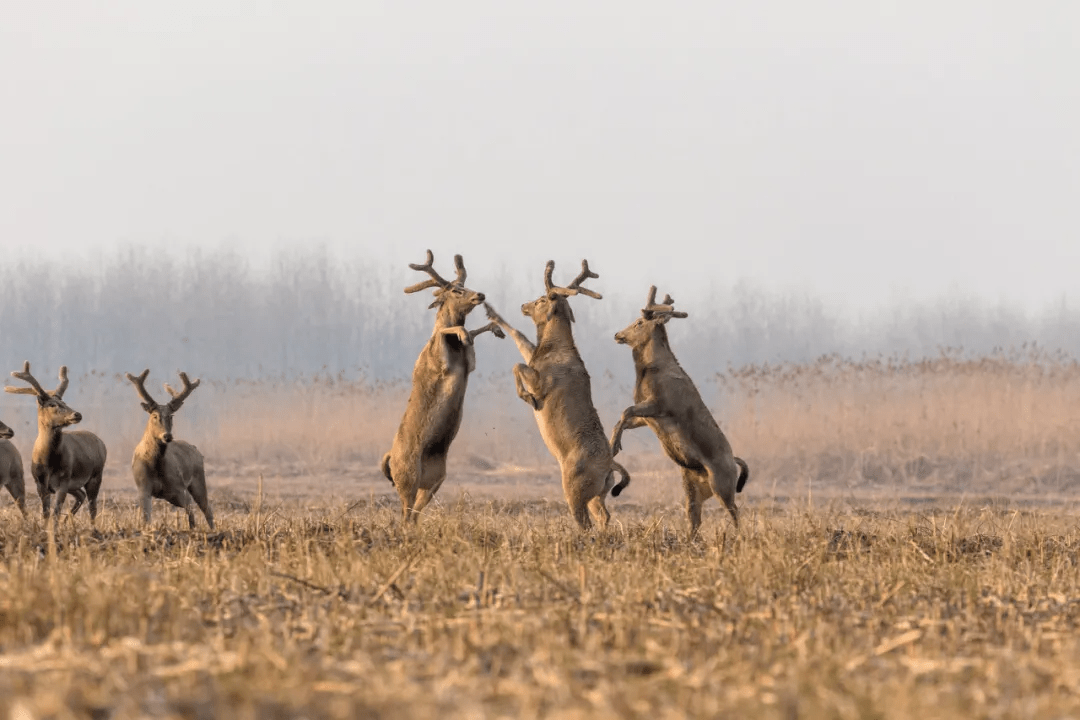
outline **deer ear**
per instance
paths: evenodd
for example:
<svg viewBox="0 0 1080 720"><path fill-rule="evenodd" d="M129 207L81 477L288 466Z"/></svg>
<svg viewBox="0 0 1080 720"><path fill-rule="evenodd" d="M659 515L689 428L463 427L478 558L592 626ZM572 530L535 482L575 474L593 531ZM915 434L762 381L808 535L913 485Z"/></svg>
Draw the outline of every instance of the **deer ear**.
<svg viewBox="0 0 1080 720"><path fill-rule="evenodd" d="M155 409L155 407L148 403L143 402L145 403L141 403L142 408L148 413L153 413Z"/></svg>

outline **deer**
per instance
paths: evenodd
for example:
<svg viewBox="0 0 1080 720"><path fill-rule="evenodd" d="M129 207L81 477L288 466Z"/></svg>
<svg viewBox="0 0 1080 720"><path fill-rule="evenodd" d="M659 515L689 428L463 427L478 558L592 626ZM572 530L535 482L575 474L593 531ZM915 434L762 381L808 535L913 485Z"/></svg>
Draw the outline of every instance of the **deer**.
<svg viewBox="0 0 1080 720"><path fill-rule="evenodd" d="M714 494L725 504L737 528L739 518L734 496L742 490L749 477L749 468L741 458L735 457L729 442L703 401L694 383L679 363L670 346L665 325L673 318L688 318L688 313L674 310L674 300L667 294L661 304L656 303L657 287L651 286L642 316L614 335L616 343L629 345L633 354L636 376L633 405L625 409L612 431L611 446L613 455L620 453L622 432L648 424L656 435L668 457L681 468L691 537L697 536L701 523L702 502Z"/></svg>
<svg viewBox="0 0 1080 720"><path fill-rule="evenodd" d="M210 529L214 529L213 514L209 505L203 455L193 444L173 438L173 416L202 381L196 379L193 383L185 372L178 372L183 387L178 392L166 383L164 387L172 399L164 404L157 403L144 386L150 370L146 368L138 377L126 372L127 379L133 384L142 402L141 407L149 416L143 436L133 452L132 470L139 497L144 524L149 525L151 518L152 498L163 499L186 512L190 530L196 527L192 499L201 511Z"/></svg>
<svg viewBox="0 0 1080 720"><path fill-rule="evenodd" d="M59 368L59 385L51 392L46 392L31 373L29 361L25 361L22 371L12 371L12 376L27 383L30 387L5 386L5 392L16 394L31 394L37 397L38 434L31 454L31 473L36 483L45 519L50 515L50 496L56 495L52 510L54 528L58 521L59 513L68 494L73 495L74 503L70 513L73 517L83 503L88 500L91 524L95 522L97 514L97 504L107 453L106 446L98 436L88 431L74 431L64 432L64 428L81 422L82 415L68 406L62 398L69 384L66 365Z"/></svg>
<svg viewBox="0 0 1080 720"><path fill-rule="evenodd" d="M405 411L389 452L384 455L380 465L382 472L400 495L404 523L414 523L444 482L449 449L459 430L462 420L468 377L476 368L474 340L487 331L499 338L506 337L495 322L474 330L464 328L466 316L486 299L484 294L465 287L467 272L461 255L454 255L456 278L448 282L435 271L432 250L427 250L424 264L408 264L413 271L426 273L430 278L405 288L404 293L411 294L433 287L434 300L428 309L437 308L433 332L418 357L412 373L412 387Z"/></svg>
<svg viewBox="0 0 1080 720"><path fill-rule="evenodd" d="M14 431L4 423L0 421L0 487L6 488L12 497L24 518L27 514L25 503L25 486L22 459L18 450L10 440L14 435Z"/></svg>
<svg viewBox="0 0 1080 720"><path fill-rule="evenodd" d="M536 343L509 325L490 305L484 304L488 317L512 337L525 362L513 366L516 394L532 408L544 442L560 466L564 496L574 519L582 531L588 531L592 525L590 514L603 531L611 518L604 502L607 492L617 497L630 482L629 475L621 465L615 462L591 394L591 380L574 340L572 326L575 320L568 299L579 294L602 300L601 294L581 285L585 280L600 277L590 270L587 260L583 260L581 273L567 287L556 286L553 281L554 261L547 261L544 276L545 293L521 306L522 315L532 318L536 328ZM613 478L617 470L623 479L616 485Z"/></svg>

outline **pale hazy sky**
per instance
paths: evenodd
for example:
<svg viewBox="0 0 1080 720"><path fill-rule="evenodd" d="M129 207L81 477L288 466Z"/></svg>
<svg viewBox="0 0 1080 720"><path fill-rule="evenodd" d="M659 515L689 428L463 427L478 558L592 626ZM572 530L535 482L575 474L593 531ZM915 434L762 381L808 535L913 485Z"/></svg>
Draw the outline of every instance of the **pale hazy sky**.
<svg viewBox="0 0 1080 720"><path fill-rule="evenodd" d="M104 251L130 243L184 247L240 240L246 248L324 244L347 255L372 254L396 263L420 260L424 248L464 253L477 287L499 265L540 278L543 261L552 256L571 274L583 254L603 276L599 286L659 284L680 289L747 281L772 288L804 288L855 308L891 299L960 292L1035 306L1067 296L1075 307L1080 291L1080 3L937 0L645 3L634 0L512 2L220 2L8 2L0 15L0 255Z"/></svg>

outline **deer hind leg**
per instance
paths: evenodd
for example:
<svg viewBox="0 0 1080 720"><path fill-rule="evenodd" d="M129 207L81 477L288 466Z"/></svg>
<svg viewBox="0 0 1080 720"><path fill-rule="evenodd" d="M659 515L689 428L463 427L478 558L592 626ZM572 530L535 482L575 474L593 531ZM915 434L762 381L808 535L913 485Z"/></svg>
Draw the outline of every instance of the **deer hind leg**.
<svg viewBox="0 0 1080 720"><path fill-rule="evenodd" d="M590 498L586 494L584 486L587 478L580 472L574 472L569 474L563 473L563 489L571 513L581 530L586 531L590 530L592 526L589 511L589 504Z"/></svg>
<svg viewBox="0 0 1080 720"><path fill-rule="evenodd" d="M103 478L103 469L91 477L85 487L85 491L88 503L88 508L90 515L92 525L95 524L96 518L98 514L98 500Z"/></svg>
<svg viewBox="0 0 1080 720"><path fill-rule="evenodd" d="M415 522L417 518L414 510L417 498L419 481L422 474L422 468L419 459L413 462L395 463L391 460L391 464L394 483L402 503L403 523Z"/></svg>
<svg viewBox="0 0 1080 720"><path fill-rule="evenodd" d="M589 500L588 505L589 510L594 520L601 530L606 530L610 520L610 513L606 507L603 495L598 495Z"/></svg>
<svg viewBox="0 0 1080 720"><path fill-rule="evenodd" d="M428 456L423 463L423 473L421 486L418 490L416 499L413 509L413 513L420 513L430 502L446 478L446 457Z"/></svg>
<svg viewBox="0 0 1080 720"><path fill-rule="evenodd" d="M200 468L195 473L189 488L189 492L194 501L204 516L209 528L213 531L214 527L213 514L208 501L208 495L205 475L205 471Z"/></svg>
<svg viewBox="0 0 1080 720"><path fill-rule="evenodd" d="M702 522L702 507L704 499L708 497L708 490L702 487L702 479L698 471L684 467L683 471L683 484L686 497L686 508L690 529L689 535L691 539L697 536Z"/></svg>
<svg viewBox="0 0 1080 720"><path fill-rule="evenodd" d="M73 497L74 503L69 514L73 517L82 506L86 500L87 494L83 488L73 488L70 492L71 496Z"/></svg>
<svg viewBox="0 0 1080 720"><path fill-rule="evenodd" d="M725 505L732 517L735 527L739 525L738 509L735 503L736 486L738 478L737 466L732 462L728 462L718 470L714 468L707 468L709 485L714 493Z"/></svg>
<svg viewBox="0 0 1080 720"><path fill-rule="evenodd" d="M21 514L25 518L27 514L25 499L25 483L21 474L17 474L9 480L6 486Z"/></svg>
<svg viewBox="0 0 1080 720"><path fill-rule="evenodd" d="M186 513L189 524L189 529L194 531L196 523L193 508L193 500L190 493L187 491L183 491L183 509Z"/></svg>

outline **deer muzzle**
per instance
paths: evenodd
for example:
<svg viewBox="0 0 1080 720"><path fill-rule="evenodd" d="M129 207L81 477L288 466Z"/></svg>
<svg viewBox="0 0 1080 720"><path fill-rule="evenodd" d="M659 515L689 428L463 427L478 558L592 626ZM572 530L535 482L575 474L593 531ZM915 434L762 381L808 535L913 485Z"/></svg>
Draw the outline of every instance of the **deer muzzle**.
<svg viewBox="0 0 1080 720"><path fill-rule="evenodd" d="M171 443L173 439L172 433L167 432L162 435L162 441L165 443Z"/></svg>
<svg viewBox="0 0 1080 720"><path fill-rule="evenodd" d="M626 344L627 341L624 333L621 331L615 334L614 337L615 341L620 344Z"/></svg>
<svg viewBox="0 0 1080 720"><path fill-rule="evenodd" d="M76 411L70 416L70 420L71 424L76 424L82 421L82 414Z"/></svg>
<svg viewBox="0 0 1080 720"><path fill-rule="evenodd" d="M0 426L0 439L10 439L14 436L14 432L11 428L4 426Z"/></svg>

